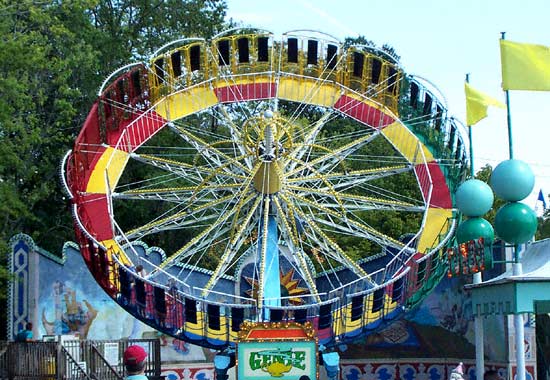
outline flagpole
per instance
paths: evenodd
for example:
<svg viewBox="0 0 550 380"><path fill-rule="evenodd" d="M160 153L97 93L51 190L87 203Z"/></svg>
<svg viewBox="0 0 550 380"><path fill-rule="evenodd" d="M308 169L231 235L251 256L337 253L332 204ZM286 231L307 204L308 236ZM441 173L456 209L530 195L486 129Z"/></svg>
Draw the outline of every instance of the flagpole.
<svg viewBox="0 0 550 380"><path fill-rule="evenodd" d="M513 146L512 129L511 114L510 109L510 105L509 90L505 90L505 94L507 111L507 119L508 135L509 155L509 159L513 159ZM501 39L504 40L505 38L505 33L507 32L501 32Z"/></svg>
<svg viewBox="0 0 550 380"><path fill-rule="evenodd" d="M525 363L525 357L524 350L525 352L524 331L523 314L513 314L513 321L515 333L516 359L516 369L517 373L516 378L518 380L526 380ZM509 142L509 158L513 160L513 154L512 131L510 105L509 94L509 90L505 90L507 113L508 134ZM519 253L517 244L515 244L513 248L514 261L513 265L513 275L516 276L522 275L522 264L519 260ZM501 32L501 39L505 40L505 32Z"/></svg>
<svg viewBox="0 0 550 380"><path fill-rule="evenodd" d="M472 135L472 130L471 125L467 125L469 142L470 165L470 174L471 178L474 178L475 174L474 163L473 144ZM467 73L465 77L465 82L469 84L469 73Z"/></svg>
<svg viewBox="0 0 550 380"><path fill-rule="evenodd" d="M476 379L483 379L484 375L484 340L483 321L481 315L476 315L474 319L475 352L476 356ZM469 140L470 164L470 175L473 180L475 175L473 146L472 129L471 125L467 125ZM473 283L478 284L482 282L482 275L480 271L473 274ZM469 84L469 74L466 74L465 81Z"/></svg>

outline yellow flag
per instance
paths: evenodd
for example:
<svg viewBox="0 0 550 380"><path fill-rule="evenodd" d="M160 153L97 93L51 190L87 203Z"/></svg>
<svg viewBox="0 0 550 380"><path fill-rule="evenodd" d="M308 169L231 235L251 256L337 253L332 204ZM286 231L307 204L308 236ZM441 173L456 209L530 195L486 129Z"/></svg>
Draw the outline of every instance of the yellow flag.
<svg viewBox="0 0 550 380"><path fill-rule="evenodd" d="M520 43L500 39L502 75L502 86L503 90L523 90L550 91L550 47L539 45Z"/></svg>
<svg viewBox="0 0 550 380"><path fill-rule="evenodd" d="M489 105L503 108L506 106L501 102L479 91L474 89L467 83L465 83L466 107L466 117L467 125L470 126L475 124L487 116L487 109Z"/></svg>

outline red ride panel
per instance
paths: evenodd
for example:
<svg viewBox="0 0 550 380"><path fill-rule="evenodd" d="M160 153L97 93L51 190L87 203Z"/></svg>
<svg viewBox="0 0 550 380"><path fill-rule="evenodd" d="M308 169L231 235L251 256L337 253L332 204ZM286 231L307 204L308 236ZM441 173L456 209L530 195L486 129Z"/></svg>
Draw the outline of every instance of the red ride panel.
<svg viewBox="0 0 550 380"><path fill-rule="evenodd" d="M433 188L429 207L437 207L447 209L452 209L452 202L449 189L447 185L445 177L438 163L434 162L429 162L427 166L433 184ZM415 167L415 171L419 179L423 194L427 195L429 190L428 185L427 177L426 165L420 164Z"/></svg>
<svg viewBox="0 0 550 380"><path fill-rule="evenodd" d="M241 84L222 87L214 89L216 95L220 102L225 103L247 100L266 99L273 98L276 94L276 85L273 83L257 83L255 84Z"/></svg>
<svg viewBox="0 0 550 380"><path fill-rule="evenodd" d="M379 110L360 101L344 95L338 99L334 106L335 109L337 109L350 116L375 128L380 129L394 122L393 118L385 114Z"/></svg>
<svg viewBox="0 0 550 380"><path fill-rule="evenodd" d="M101 241L111 239L113 235L108 209L108 202L105 194L87 194L80 197L78 207L78 212L80 219L86 230L96 238L96 240Z"/></svg>
<svg viewBox="0 0 550 380"><path fill-rule="evenodd" d="M254 329L249 332L247 339L289 339L291 338L298 339L308 338L303 329L295 328L278 329L274 328L275 329Z"/></svg>
<svg viewBox="0 0 550 380"><path fill-rule="evenodd" d="M136 113L132 113L128 119L120 121L118 129L114 130L107 130L107 144L112 147L116 147L123 132L126 131L126 137L121 143L118 149L128 152L132 152L159 131L165 124L168 121L153 110L149 110L145 115Z"/></svg>

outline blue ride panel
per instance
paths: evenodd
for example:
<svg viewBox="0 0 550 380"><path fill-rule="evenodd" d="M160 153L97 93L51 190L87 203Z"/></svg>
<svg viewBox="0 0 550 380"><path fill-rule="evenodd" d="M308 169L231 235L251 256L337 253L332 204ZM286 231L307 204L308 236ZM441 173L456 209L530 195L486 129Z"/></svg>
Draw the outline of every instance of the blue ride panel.
<svg viewBox="0 0 550 380"><path fill-rule="evenodd" d="M265 261L263 265L265 272L265 277L263 293L265 301L264 302L265 306L281 307L281 298L279 264L278 237L277 221L273 215L268 215L267 238L267 243ZM269 319L269 314L264 316Z"/></svg>

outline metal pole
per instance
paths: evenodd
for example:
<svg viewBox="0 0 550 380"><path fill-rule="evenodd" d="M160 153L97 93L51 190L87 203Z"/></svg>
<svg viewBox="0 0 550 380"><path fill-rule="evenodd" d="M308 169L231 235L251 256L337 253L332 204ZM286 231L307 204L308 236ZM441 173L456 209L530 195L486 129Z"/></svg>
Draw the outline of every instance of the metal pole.
<svg viewBox="0 0 550 380"><path fill-rule="evenodd" d="M513 159L513 146L512 129L511 114L510 107L509 90L505 90L506 103L507 111L507 122L508 132L509 154L509 159ZM505 40L505 32L501 32L501 39Z"/></svg>
<svg viewBox="0 0 550 380"><path fill-rule="evenodd" d="M516 314L513 316L514 320L515 339L516 353L516 363L517 373L516 380L526 380L525 367L525 356L524 331L523 314ZM522 264L519 262L515 262L513 265L513 276L522 275ZM517 246L513 249L517 252ZM513 253L517 257L516 252Z"/></svg>
<svg viewBox="0 0 550 380"><path fill-rule="evenodd" d="M476 379L483 380L484 372L484 339L483 320L481 316L476 312L474 319L475 348L476 358ZM473 283L478 284L482 282L482 276L481 272L473 274Z"/></svg>
<svg viewBox="0 0 550 380"><path fill-rule="evenodd" d="M474 178L475 174L474 170L474 160L473 147L472 132L471 125L467 125L468 132L469 144L470 164L470 174L471 178ZM469 83L469 74L466 74L465 81L467 83Z"/></svg>
<svg viewBox="0 0 550 380"><path fill-rule="evenodd" d="M475 345L476 359L476 379L480 380L483 379L484 373L484 341L483 320L481 316L475 313L474 322ZM468 127L470 149L470 172L471 178L474 178L474 159L473 150L472 129L470 125ZM473 275L473 283L478 284L482 282L482 276L481 272L478 272ZM466 83L469 83L469 74L466 74Z"/></svg>
<svg viewBox="0 0 550 380"><path fill-rule="evenodd" d="M525 357L524 353L525 349L524 340L524 327L522 314L514 314L514 321L515 339L516 347L516 361L517 373L516 380L525 380ZM507 112L508 135L509 143L509 158L513 160L513 148L511 115L510 108L509 91L505 89ZM513 275L522 275L522 265L519 261L519 254L517 245L515 245L513 254L514 258L513 271ZM505 40L505 32L501 32L501 39Z"/></svg>

